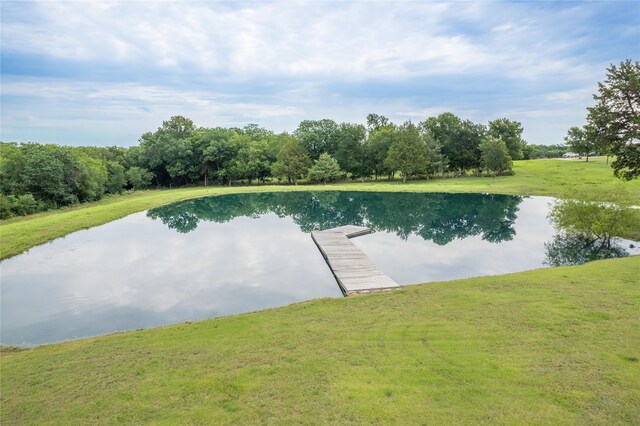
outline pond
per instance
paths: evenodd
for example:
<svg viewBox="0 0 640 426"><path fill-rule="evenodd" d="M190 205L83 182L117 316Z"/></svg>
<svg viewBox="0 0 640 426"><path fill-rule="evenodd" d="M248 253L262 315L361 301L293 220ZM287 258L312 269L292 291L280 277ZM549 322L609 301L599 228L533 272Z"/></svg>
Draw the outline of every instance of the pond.
<svg viewBox="0 0 640 426"><path fill-rule="evenodd" d="M309 232L349 224L369 227L375 232L352 240L371 260L373 264L401 285L519 271L558 264L580 263L594 257L589 250L557 236L547 218L551 198L474 194L436 194L341 192L324 191L230 195L191 200L143 212L42 245L2 263L0 344L29 346L129 330L253 311L321 297L342 297L340 290ZM601 257L627 255L633 252L626 244Z"/></svg>

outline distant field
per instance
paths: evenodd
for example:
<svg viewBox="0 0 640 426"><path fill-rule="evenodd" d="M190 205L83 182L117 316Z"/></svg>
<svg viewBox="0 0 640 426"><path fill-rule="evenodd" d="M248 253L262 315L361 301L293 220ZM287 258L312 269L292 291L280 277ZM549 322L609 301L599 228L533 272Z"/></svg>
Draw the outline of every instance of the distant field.
<svg viewBox="0 0 640 426"><path fill-rule="evenodd" d="M395 292L342 299L320 299L262 312L119 334L20 351L2 353L1 420L2 425L43 424L417 424L637 424L640 414L640 256L596 262L577 267L552 268L508 275L411 286Z"/></svg>
<svg viewBox="0 0 640 426"><path fill-rule="evenodd" d="M14 218L0 223L0 259L13 256L33 247L78 230L100 225L136 212L166 204L191 198L232 193L305 190L337 190L435 192L478 192L527 195L562 195L575 186L595 193L608 194L618 185L627 188L633 202L640 205L640 180L622 182L613 176L611 168L605 165L605 158L592 158L588 163L583 161L547 160L516 161L513 166L517 175L493 178L480 178L472 177L423 181L411 181L406 184L397 181L361 182L326 185L310 185L292 186L278 185L262 186L206 187L142 191L109 197L101 201L25 217ZM640 236L640 210L638 216L638 231L626 237L638 240Z"/></svg>

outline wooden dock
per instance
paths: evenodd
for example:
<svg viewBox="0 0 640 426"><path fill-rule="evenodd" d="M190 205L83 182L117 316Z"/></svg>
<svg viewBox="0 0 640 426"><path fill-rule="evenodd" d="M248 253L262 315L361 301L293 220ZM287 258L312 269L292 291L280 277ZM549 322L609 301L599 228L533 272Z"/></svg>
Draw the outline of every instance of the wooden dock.
<svg viewBox="0 0 640 426"><path fill-rule="evenodd" d="M310 234L321 252L343 292L347 296L352 294L377 292L396 289L401 286L375 267L364 253L348 239L371 233L370 228L348 225L321 231L315 231Z"/></svg>

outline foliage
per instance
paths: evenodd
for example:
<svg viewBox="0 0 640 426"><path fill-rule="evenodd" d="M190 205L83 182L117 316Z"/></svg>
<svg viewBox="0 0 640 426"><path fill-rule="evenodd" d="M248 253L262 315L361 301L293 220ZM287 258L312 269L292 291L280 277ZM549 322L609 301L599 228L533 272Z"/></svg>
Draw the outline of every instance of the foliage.
<svg viewBox="0 0 640 426"><path fill-rule="evenodd" d="M623 187L617 187L614 191L605 195L592 194L579 189L574 189L568 194L567 198L554 201L549 217L558 230L584 239L592 242L599 241L601 246L611 248L611 239L617 235L622 235L628 232L637 225L637 219L634 209L631 208L629 195Z"/></svg>
<svg viewBox="0 0 640 426"><path fill-rule="evenodd" d="M372 113L367 115L366 119L367 123L367 129L369 133L373 132L382 128L393 126L389 119L387 117Z"/></svg>
<svg viewBox="0 0 640 426"><path fill-rule="evenodd" d="M627 60L622 62L617 66L612 64L607 70L606 81L598 83L598 93L593 96L596 103L595 107L588 108L587 127L591 142L606 152L617 156L612 165L615 175L622 179L629 180L640 176L640 62Z"/></svg>
<svg viewBox="0 0 640 426"><path fill-rule="evenodd" d="M486 136L480 145L480 149L482 154L481 160L483 168L495 174L499 175L512 170L512 160L505 142L501 139L497 139L491 136Z"/></svg>
<svg viewBox="0 0 640 426"><path fill-rule="evenodd" d="M35 199L32 194L28 193L19 196L11 195L6 195L0 194L0 219L7 219L16 216L22 216L32 214L47 209L44 203Z"/></svg>
<svg viewBox="0 0 640 426"><path fill-rule="evenodd" d="M108 159L105 163L108 175L108 178L105 187L106 192L114 194L118 194L122 192L124 188L127 184L127 179L125 175L125 170L124 166L117 162L109 160Z"/></svg>
<svg viewBox="0 0 640 426"><path fill-rule="evenodd" d="M366 226L373 230L393 233L403 239L413 235L443 246L456 239L479 235L485 241L498 242L511 240L515 234L514 224L519 205L523 197L513 196L477 194L426 194L382 192L378 193L366 192L338 191L340 192L259 193L202 198L150 209L147 215L154 219L159 219L170 228L185 233L196 229L200 221L225 222L238 217L250 217L271 212L292 217L303 232L310 232L316 229L326 229L346 225ZM328 193L332 197L327 200Z"/></svg>
<svg viewBox="0 0 640 426"><path fill-rule="evenodd" d="M134 166L129 169L126 173L126 178L129 185L135 190L145 189L150 187L153 177L154 177L152 173L144 169Z"/></svg>
<svg viewBox="0 0 640 426"><path fill-rule="evenodd" d="M488 135L496 139L500 139L504 141L508 150L509 156L514 160L519 160L524 158L523 150L527 143L522 138L523 127L521 123L516 121L510 120L506 118L500 118L489 122L487 132Z"/></svg>
<svg viewBox="0 0 640 426"><path fill-rule="evenodd" d="M152 172L157 180L158 184L172 186L178 184L186 184L192 182L197 176L199 168L194 159L198 157L194 152L192 139L196 130L194 124L190 119L180 116L173 116L169 121L164 121L162 126L152 133L150 132L143 134L140 140L140 152L138 165Z"/></svg>
<svg viewBox="0 0 640 426"><path fill-rule="evenodd" d="M32 197L38 208L26 207L16 207L12 214L27 214L45 209L64 206L79 202L95 201L101 198L105 192L120 192L124 183L121 173L121 166L114 161L102 159L99 151L97 158L90 156L85 148L62 147L55 145L44 145L32 143L18 145L0 143L2 156L0 162L1 194L23 201L10 202L6 205L20 206Z"/></svg>
<svg viewBox="0 0 640 426"><path fill-rule="evenodd" d="M468 169L477 168L480 166L480 153L479 146L482 138L486 132L485 127L479 124L475 124L468 120L463 121L458 117L451 113L444 113L436 117L431 117L419 124L424 132L429 132L436 142L441 146L441 150L447 160L449 169L461 173Z"/></svg>
<svg viewBox="0 0 640 426"><path fill-rule="evenodd" d="M341 169L350 174L352 178L362 177L370 174L369 170L367 166L365 151L366 131L365 127L358 124L342 123L338 126L336 138L337 140L337 145L334 156L340 166Z"/></svg>
<svg viewBox="0 0 640 426"><path fill-rule="evenodd" d="M311 164L308 153L302 145L296 138L290 138L281 149L276 161L273 165L272 169L274 176L285 178L297 185L298 179L307 174L309 168Z"/></svg>
<svg viewBox="0 0 640 426"><path fill-rule="evenodd" d="M566 145L562 144L543 145L529 144L525 144L523 148L523 158L526 160L532 159L547 158L561 158L568 151Z"/></svg>
<svg viewBox="0 0 640 426"><path fill-rule="evenodd" d="M0 143L0 194L18 196L30 194L47 209L100 199L106 193L120 193L126 189L142 189L152 185L159 188L217 184L229 186L238 182L250 184L256 181L267 183L275 178L297 183L311 165L309 158L316 160L325 152L336 160L343 171L351 178L364 180L386 175L390 180L398 170L404 182L411 176L431 177L465 175L469 170L479 171L482 164L481 142L485 135L503 140L510 154L517 158L557 157L563 153L564 147L528 145L521 139L522 127L519 122L503 118L490 121L487 126L461 119L450 112L428 118L407 134L407 125L398 127L384 116L368 114L366 129L362 124L340 123L327 119L302 121L294 134L276 134L255 124L229 128L199 128L188 118L174 115L155 131L142 134L139 145L128 148L110 147L59 147L52 145ZM593 130L588 126L586 140L590 140ZM292 151L293 140L303 148ZM283 161L287 150L290 156Z"/></svg>
<svg viewBox="0 0 640 426"><path fill-rule="evenodd" d="M448 163L447 159L442 153L442 145L436 141L430 132L425 132L422 136L425 146L426 161L425 162L425 173L429 176L434 176L443 172L447 169Z"/></svg>
<svg viewBox="0 0 640 426"><path fill-rule="evenodd" d="M388 155L385 161L385 166L392 170L400 172L404 184L410 176L424 172L427 160L425 144L420 135L418 128L412 122L407 122L398 129L398 136L389 149Z"/></svg>
<svg viewBox="0 0 640 426"><path fill-rule="evenodd" d="M331 154L336 153L337 144L338 126L335 121L327 119L321 120L305 120L300 123L294 134L294 135L309 154L311 160L317 160L321 154L325 152Z"/></svg>
<svg viewBox="0 0 640 426"><path fill-rule="evenodd" d="M588 138L585 129L573 126L569 129L567 135L564 139L565 142L571 151L586 157L586 161L590 160L589 159L589 153L595 149L595 145L592 139Z"/></svg>
<svg viewBox="0 0 640 426"><path fill-rule="evenodd" d="M28 218L17 218L1 222L2 243L0 247L0 259L13 256L33 247L78 230L106 223L133 213L177 201L213 195L245 192L327 189L323 186L287 187L280 186L244 187L194 187L170 190L154 190L130 192L120 196L107 198L95 203L67 208L63 210L44 213ZM441 192L464 193L475 192L509 194L558 196L565 193L567 187L582 187L584 191L603 195L603 200L621 184L613 175L610 167L606 166L603 159L596 158L591 162L571 162L552 160L514 161L515 176L507 177L463 179L441 179L432 181L412 182L404 185L393 182L341 183L330 188L336 190L414 192ZM627 189L628 203L640 205L640 179L623 183ZM635 226L619 236L640 241L640 210L635 210Z"/></svg>
<svg viewBox="0 0 640 426"><path fill-rule="evenodd" d="M337 161L327 153L324 153L320 155L319 159L315 161L309 172L309 175L312 180L317 180L321 181L325 184L329 181L333 181L344 175Z"/></svg>
<svg viewBox="0 0 640 426"><path fill-rule="evenodd" d="M382 126L384 127L379 127L372 131L367 139L365 149L368 165L376 180L381 176L386 175L390 176L393 172L385 163L390 148L397 136L397 129L393 126Z"/></svg>
<svg viewBox="0 0 640 426"><path fill-rule="evenodd" d="M544 263L550 266L563 266L578 265L597 260L615 258L625 257L629 255L627 251L621 246L614 244L608 246L604 246L596 241L586 237L565 232L561 232L556 235L552 241L545 244L546 257Z"/></svg>

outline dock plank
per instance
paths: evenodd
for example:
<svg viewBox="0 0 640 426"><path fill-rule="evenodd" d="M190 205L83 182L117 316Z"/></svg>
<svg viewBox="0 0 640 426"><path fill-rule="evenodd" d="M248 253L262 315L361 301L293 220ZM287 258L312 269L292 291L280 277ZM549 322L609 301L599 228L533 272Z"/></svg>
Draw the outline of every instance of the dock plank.
<svg viewBox="0 0 640 426"><path fill-rule="evenodd" d="M311 232L311 236L325 259L341 289L345 295L383 291L400 288L396 282L374 266L366 255L348 239L367 234L371 232L369 228L352 225L347 225L327 230Z"/></svg>

